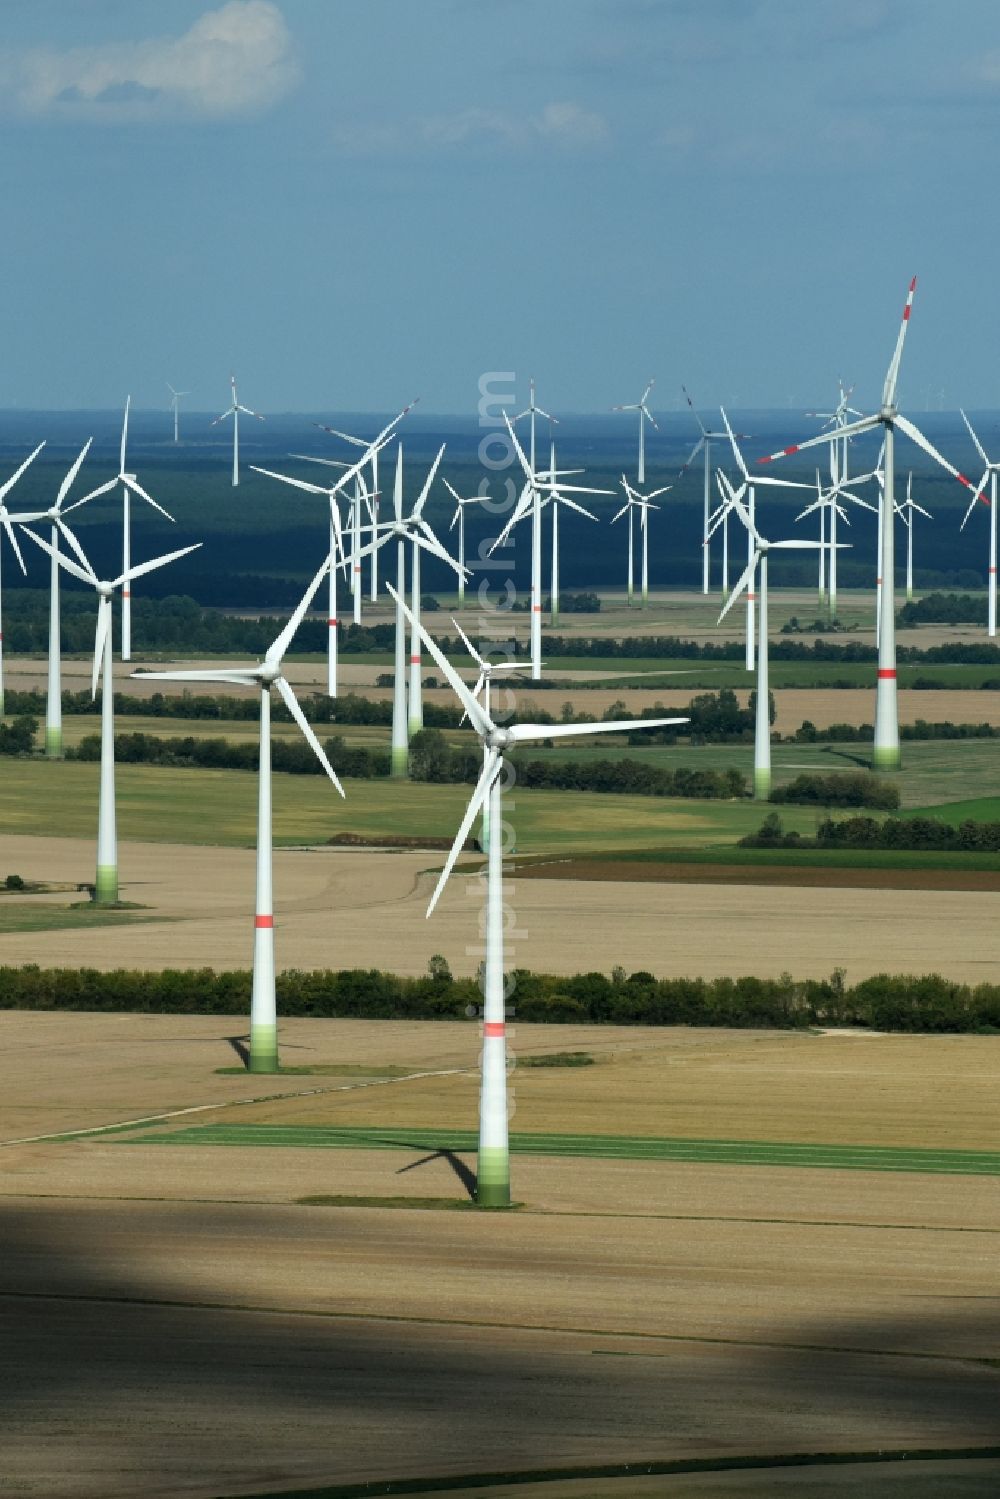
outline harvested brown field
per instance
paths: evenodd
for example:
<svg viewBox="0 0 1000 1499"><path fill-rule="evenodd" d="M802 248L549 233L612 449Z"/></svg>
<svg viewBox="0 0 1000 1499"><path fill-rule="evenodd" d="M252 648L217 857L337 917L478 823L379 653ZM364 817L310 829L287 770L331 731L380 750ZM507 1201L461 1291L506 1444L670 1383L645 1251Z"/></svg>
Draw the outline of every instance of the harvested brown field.
<svg viewBox="0 0 1000 1499"><path fill-rule="evenodd" d="M551 972L606 971L619 962L663 976L824 976L843 965L852 983L875 972L942 973L970 983L994 978L996 967L992 892L984 882L971 889L831 887L795 880L777 902L768 885L645 882L534 878L522 897L516 866L506 883L513 915L507 938L507 964ZM456 974L474 974L481 957L480 919L483 894L478 879L453 878L430 922L425 914L440 854L308 847L274 852L278 967L318 968L379 967L405 974L424 974L434 953L443 953ZM105 928L0 933L0 963L86 966L96 968L248 967L251 958L255 852L186 845L129 843L121 845L122 898L143 903L142 922L110 932ZM94 848L88 841L11 835L5 841L6 861L26 878L73 881L91 875ZM39 898L50 903L71 899L59 895ZM482 861L465 856L471 871Z"/></svg>
<svg viewBox="0 0 1000 1499"><path fill-rule="evenodd" d="M516 1490L561 1499L672 1499L712 1494L853 1499L876 1492L922 1499L991 1495L996 1464L940 1456L998 1444L995 1273L1000 1211L995 1178L515 1156L515 1214L380 1209L378 1198L463 1200L469 1159L407 1146L376 1151L126 1144L121 1134L4 1145L2 1298L6 1313L4 1479L11 1489L58 1499L213 1499L329 1484L489 1472L713 1461L813 1453L938 1453L936 1462L643 1479ZM515 1072L515 1130L598 1127L638 1133L842 1140L996 1147L995 1039L805 1035L749 1032L518 1026L514 1051L586 1048L598 1059L590 1069ZM404 1129L416 1119L453 1126L475 1120L475 1077L374 1080L405 1064L426 1072L475 1067L476 1025L302 1020L283 1025L285 1053L302 1063L354 1065L371 1078L219 1075L232 1058L229 1024L214 1017L7 1015L0 1073L0 1140L196 1107L175 1125L224 1116L372 1118ZM302 1206L298 1198L366 1198L372 1206ZM266 1090L272 1102L237 1106Z"/></svg>

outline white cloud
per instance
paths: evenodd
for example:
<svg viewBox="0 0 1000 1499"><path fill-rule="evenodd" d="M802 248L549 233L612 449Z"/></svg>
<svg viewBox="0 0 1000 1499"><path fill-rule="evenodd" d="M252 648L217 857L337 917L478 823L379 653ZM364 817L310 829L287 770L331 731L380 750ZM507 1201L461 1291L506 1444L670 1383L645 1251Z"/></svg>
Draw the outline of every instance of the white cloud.
<svg viewBox="0 0 1000 1499"><path fill-rule="evenodd" d="M0 96L7 94L7 106L25 114L101 121L141 120L168 116L223 117L253 112L278 100L297 78L290 35L279 7L270 0L230 0L220 8L205 12L185 33L133 42L81 47L61 52L45 49L0 53Z"/></svg>
<svg viewBox="0 0 1000 1499"><path fill-rule="evenodd" d="M554 101L524 115L473 107L446 115L426 116L395 123L377 122L342 125L335 130L334 143L340 150L353 155L413 154L485 146L523 152L541 144L569 150L600 148L610 136L605 117L570 101Z"/></svg>

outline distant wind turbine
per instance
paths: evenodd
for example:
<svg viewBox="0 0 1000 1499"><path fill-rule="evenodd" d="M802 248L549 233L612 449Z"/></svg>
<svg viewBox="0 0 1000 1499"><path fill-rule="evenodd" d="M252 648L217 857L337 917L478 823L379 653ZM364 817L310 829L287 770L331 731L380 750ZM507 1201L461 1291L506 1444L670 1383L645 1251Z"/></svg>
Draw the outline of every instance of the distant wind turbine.
<svg viewBox="0 0 1000 1499"><path fill-rule="evenodd" d="M532 521L531 542L530 654L533 680L539 679L541 674L541 592L542 588L541 567L541 494L533 479L536 474L536 418L540 415L549 420L550 430L559 420L538 406L535 400L535 382L533 376L529 381L529 407L514 418L515 423L527 417L529 421L529 443L528 472L532 482L530 493ZM523 453L516 441L511 420L503 413L523 465L525 461Z"/></svg>
<svg viewBox="0 0 1000 1499"><path fill-rule="evenodd" d="M988 636L996 637L997 626L997 474L1000 469L1000 463L990 460L963 409L961 414L985 468L975 494L963 518L960 529L964 528L988 480L990 484L989 506L990 510L988 580Z"/></svg>
<svg viewBox="0 0 1000 1499"><path fill-rule="evenodd" d="M700 436L677 476L679 480L693 463L699 452L704 452L703 516L702 591L707 596L710 588L710 562L709 531L711 512L711 449L713 441L728 441L728 433L708 430L703 423L686 388L682 385L682 390L689 408L700 429ZM732 435L741 440L747 439L751 434L737 432ZM728 522L726 522L725 540L728 547Z"/></svg>
<svg viewBox="0 0 1000 1499"><path fill-rule="evenodd" d="M646 404L650 392L656 380L651 377L638 403L619 405L612 407L612 411L618 412L637 411L639 418L639 438L637 480L640 486L645 483L645 422L649 422L655 430L659 430L658 426Z"/></svg>
<svg viewBox="0 0 1000 1499"><path fill-rule="evenodd" d="M176 445L179 441L179 399L191 393L188 391L181 391L175 390L169 382L166 382L168 390L171 392L171 400L170 404L173 412L173 431L174 429L173 441Z"/></svg>
<svg viewBox="0 0 1000 1499"><path fill-rule="evenodd" d="M211 425L216 425L230 417L233 419L233 459L232 482L233 487L237 487L239 483L239 416L241 412L263 422L265 418L257 412L238 402L236 379L234 373L231 377L231 405L218 417L212 421Z"/></svg>
<svg viewBox="0 0 1000 1499"><path fill-rule="evenodd" d="M11 477L0 487L0 521L13 549L22 573L26 575L26 567L12 525L12 519L20 519L20 517L11 517L6 506L6 496L14 486L45 445L43 440L21 464ZM0 602L0 715L4 710L3 647L2 618L2 602ZM0 600L2 600L2 583L0 583ZM0 546L0 559L2 559L2 546Z"/></svg>

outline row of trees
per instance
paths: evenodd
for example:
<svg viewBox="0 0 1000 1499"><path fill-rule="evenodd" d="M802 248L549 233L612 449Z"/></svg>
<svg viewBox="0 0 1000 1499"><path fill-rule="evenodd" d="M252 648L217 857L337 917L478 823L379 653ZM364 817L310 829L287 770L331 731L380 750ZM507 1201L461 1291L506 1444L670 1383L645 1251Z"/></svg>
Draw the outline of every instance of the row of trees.
<svg viewBox="0 0 1000 1499"><path fill-rule="evenodd" d="M855 849L921 851L1000 852L1000 823L965 820L955 826L938 819L919 816L908 818L891 817L884 819L862 816L834 820L829 817L820 823L813 838L794 831L785 832L777 812L766 817L758 830L740 840L740 846L755 848L836 849Z"/></svg>
<svg viewBox="0 0 1000 1499"><path fill-rule="evenodd" d="M610 975L594 972L565 976L514 970L508 1015L522 1022L712 1026L803 1030L817 1026L863 1026L885 1031L962 1033L1000 1031L1000 985L984 984L972 987L939 976L877 975L850 987L841 968L828 979L796 980L786 974L776 979L657 979L652 973L616 967ZM247 1015L252 975L246 970L140 970L44 969L33 966L0 968L0 1009L19 1010ZM376 970L286 971L277 977L278 1011L284 1017L475 1020L480 1013L481 989L477 978L454 978L445 959L434 958L427 978L407 978Z"/></svg>
<svg viewBox="0 0 1000 1499"><path fill-rule="evenodd" d="M827 774L808 772L800 774L785 785L774 789L769 798L770 802L849 807L867 807L886 810L898 809L900 798L898 787L867 771L852 772L835 772Z"/></svg>

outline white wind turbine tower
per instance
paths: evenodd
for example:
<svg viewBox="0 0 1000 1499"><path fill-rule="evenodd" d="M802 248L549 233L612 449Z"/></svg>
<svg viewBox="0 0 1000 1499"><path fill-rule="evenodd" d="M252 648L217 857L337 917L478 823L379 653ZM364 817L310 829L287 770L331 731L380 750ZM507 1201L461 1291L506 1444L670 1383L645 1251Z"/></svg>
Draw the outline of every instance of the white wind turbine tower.
<svg viewBox="0 0 1000 1499"><path fill-rule="evenodd" d="M647 399L655 381L651 377L638 403L614 406L611 410L616 412L637 411L639 419L639 438L637 476L637 482L642 486L645 482L645 422L649 422L655 430L659 430L658 426L646 404Z"/></svg>
<svg viewBox="0 0 1000 1499"><path fill-rule="evenodd" d="M931 513L914 501L912 497L912 470L907 477L906 500L896 508L905 523L907 536L906 575L906 600L911 601L913 597L913 512L917 511L928 519L932 518Z"/></svg>
<svg viewBox="0 0 1000 1499"><path fill-rule="evenodd" d="M482 504L482 496L461 497L448 480L442 479L445 487L456 503L456 508L449 526L450 531L458 523L457 548L458 553L457 560L460 568L458 586L458 607L462 610L465 606L465 523L464 516L465 506Z"/></svg>
<svg viewBox="0 0 1000 1499"><path fill-rule="evenodd" d="M541 678L541 593L542 589L541 566L541 495L534 481L536 474L536 417L540 415L549 420L550 428L559 421L535 403L535 382L533 376L529 381L529 407L514 418L515 423L527 417L529 421L529 444L528 475L532 483L530 494L532 520L531 547L530 651L533 681ZM504 416L522 462L525 466L524 455L514 435L513 426L505 411Z"/></svg>
<svg viewBox="0 0 1000 1499"><path fill-rule="evenodd" d="M51 524L51 532L49 640L45 746L46 757L54 759L62 758L61 655L60 569L58 559L62 505L73 484L91 446L93 440L89 438L60 485L55 502L48 509L19 515L13 518L22 524L47 519ZM0 685L0 712L2 712L2 685Z"/></svg>
<svg viewBox="0 0 1000 1499"><path fill-rule="evenodd" d="M964 528L975 506L976 500L982 498L983 490L988 479L990 483L989 509L990 513L988 580L988 634L991 638L996 636L997 630L997 474L1000 469L1000 464L990 460L963 409L961 414L979 455L985 466L983 474L972 500L963 518L960 529Z"/></svg>
<svg viewBox="0 0 1000 1499"><path fill-rule="evenodd" d="M633 519L635 512L639 512L641 543L641 607L646 609L648 601L648 509L658 510L662 507L651 503L654 497L667 493L674 486L664 486L645 495L630 485L626 477L622 475L621 480L626 496L626 503L612 518L612 524L623 515L628 514L628 605L632 606L634 593L634 548Z"/></svg>
<svg viewBox="0 0 1000 1499"><path fill-rule="evenodd" d="M727 432L717 432L706 429L684 385L681 390L700 429L700 437L677 475L678 481L695 460L699 452L704 452L703 522L702 591L706 596L710 589L710 564L709 531L711 515L711 448L713 441L728 441ZM752 435L740 432L732 435L741 440L748 439ZM728 519L725 524L724 541L728 547ZM752 659L747 666L752 670Z"/></svg>
<svg viewBox="0 0 1000 1499"><path fill-rule="evenodd" d="M21 517L11 517L6 505L6 496L14 486L45 445L44 440L21 464L11 477L0 487L0 524L6 533L21 568L22 574L26 574L26 567L12 525L12 518L20 521ZM0 715L4 710L3 647L2 620L2 580L0 580ZM0 546L0 560L2 560L2 546Z"/></svg>
<svg viewBox="0 0 1000 1499"><path fill-rule="evenodd" d="M880 598L878 642L878 663L873 764L876 770L894 770L900 767L894 601L894 527L892 522L895 506L894 442L897 429L904 433L964 486L975 492L975 487L966 476L950 465L913 423L899 413L895 402L901 358L916 285L914 276L910 283L895 347L887 372L879 411L840 428L840 437L844 440L881 426L884 430L884 484L881 506L881 550L879 571L884 583ZM829 440L825 433L799 444L795 444L757 461L767 463Z"/></svg>
<svg viewBox="0 0 1000 1499"><path fill-rule="evenodd" d="M122 489L123 519L122 542L122 575L128 583L135 574L131 569L131 526L130 505L132 492L173 522L174 518L138 484L136 474L126 471L126 455L130 401L127 395L120 444L119 472L116 477L95 489L67 509L66 513L91 500L111 492L121 483ZM123 587L121 595L121 659L128 662L131 658L131 587Z"/></svg>
<svg viewBox="0 0 1000 1499"><path fill-rule="evenodd" d="M775 485L786 488L812 488L808 484L753 476L749 473L724 409L720 408L725 432L729 440L747 495L747 509L752 524L755 517L755 495L757 485ZM749 672L754 668L755 602L753 555L754 547L752 531L748 531L748 564L750 568L750 580L747 593L746 632L746 668ZM708 537L706 537L706 551L708 546Z"/></svg>
<svg viewBox="0 0 1000 1499"><path fill-rule="evenodd" d="M773 550L813 550L827 543L808 540L790 540L770 542L760 534L749 511L741 504L746 485L732 495L731 506L745 526L751 541L751 558L719 616L720 623L744 589L752 587L756 568L760 567L760 605L758 631L755 731L754 796L756 800L768 800L771 789L770 724L769 706L768 593L768 555Z"/></svg>
<svg viewBox="0 0 1000 1499"><path fill-rule="evenodd" d="M262 662L236 668L222 667L206 670L133 673L142 680L217 682L258 688L260 695L260 737L258 787L258 817L252 998L248 1071L256 1073L275 1073L279 1068L275 985L274 916L272 889L271 739L271 691L274 687L337 791L344 797L342 786L282 671L282 661L331 564L326 556L292 616L266 652Z"/></svg>
<svg viewBox="0 0 1000 1499"><path fill-rule="evenodd" d="M103 905L117 905L119 896L115 794L113 649L112 597L115 591L134 578L147 574L197 549L202 543L190 545L131 568L112 581L99 579L76 537L64 522L58 521L59 529L77 556L73 561L25 526L26 533L62 567L73 576L94 588L99 597L91 694L96 698L98 677L101 681L101 746L95 903Z"/></svg>
<svg viewBox="0 0 1000 1499"><path fill-rule="evenodd" d="M262 422L266 419L260 414L238 401L236 379L234 373L231 377L231 405L217 418L212 421L210 425L216 425L230 417L233 419L233 459L232 482L233 487L237 487L239 483L239 416L241 412Z"/></svg>
<svg viewBox="0 0 1000 1499"><path fill-rule="evenodd" d="M173 441L176 445L179 441L179 401L183 397L191 393L188 391L183 391L175 390L169 382L166 382L168 390L171 392L171 400L170 404L173 416Z"/></svg>
<svg viewBox="0 0 1000 1499"><path fill-rule="evenodd" d="M423 637L424 645L455 692L485 750L484 765L426 912L430 916L478 815L487 808L490 828L486 889L486 931L480 1109L476 1201L480 1207L497 1208L510 1206L510 1197L503 938L503 837L495 835L503 827L503 753L509 748L554 737L648 729L687 722L680 718L565 725L516 724L508 728L499 727L489 712L478 701L430 636L410 618Z"/></svg>

